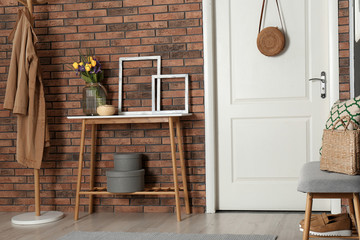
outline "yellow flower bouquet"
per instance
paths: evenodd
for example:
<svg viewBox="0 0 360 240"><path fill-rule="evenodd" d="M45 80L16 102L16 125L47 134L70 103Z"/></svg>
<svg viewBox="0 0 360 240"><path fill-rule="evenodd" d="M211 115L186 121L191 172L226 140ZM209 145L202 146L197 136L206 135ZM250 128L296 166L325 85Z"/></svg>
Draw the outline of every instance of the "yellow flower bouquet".
<svg viewBox="0 0 360 240"><path fill-rule="evenodd" d="M74 62L72 66L78 75L79 73L81 77L87 83L97 83L102 81L104 76L102 71L100 62L93 56L92 57L92 53L89 49L87 52L87 55L83 55L81 51L79 49L80 57L80 62Z"/></svg>

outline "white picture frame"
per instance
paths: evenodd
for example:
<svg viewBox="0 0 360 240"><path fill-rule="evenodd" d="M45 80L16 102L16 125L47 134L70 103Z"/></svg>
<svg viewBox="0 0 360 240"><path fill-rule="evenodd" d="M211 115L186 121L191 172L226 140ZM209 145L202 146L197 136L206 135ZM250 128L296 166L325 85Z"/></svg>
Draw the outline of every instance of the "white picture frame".
<svg viewBox="0 0 360 240"><path fill-rule="evenodd" d="M153 114L153 111L122 111L122 96L123 76L123 63L127 61L140 61L153 60L157 61L157 76L161 75L161 56L144 56L142 57L120 57L119 60L119 86L118 111L118 115L138 115L149 114ZM152 91L152 98L155 98L155 91ZM154 109L154 106L152 106L152 109Z"/></svg>
<svg viewBox="0 0 360 240"><path fill-rule="evenodd" d="M152 75L152 93L156 92L157 93L152 95L152 110L155 114L164 113L189 113L189 78L188 74L173 74L161 75L157 74L159 75ZM161 79L168 79L170 78L184 78L185 82L185 109L183 110L161 110ZM155 86L157 86L157 88L155 91Z"/></svg>

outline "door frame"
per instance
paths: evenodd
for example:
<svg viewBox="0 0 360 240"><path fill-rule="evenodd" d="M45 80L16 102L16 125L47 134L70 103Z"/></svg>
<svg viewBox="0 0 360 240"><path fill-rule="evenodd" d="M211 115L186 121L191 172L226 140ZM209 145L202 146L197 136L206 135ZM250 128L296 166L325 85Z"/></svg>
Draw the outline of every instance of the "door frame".
<svg viewBox="0 0 360 240"><path fill-rule="evenodd" d="M215 37L216 35L214 5L216 0L203 0L203 20L204 52L204 76L205 118L205 155L206 177L206 213L215 213L217 208L217 196L218 192L217 185L217 176L216 172L218 160L217 155L218 150L217 141L216 116L217 112L216 99L216 44ZM329 27L328 25L330 39L329 40L329 71L328 75L329 83L329 87L330 107L339 97L339 75L338 30L338 1L329 1ZM340 200L332 200L331 205L331 209L333 213L341 212L341 204Z"/></svg>

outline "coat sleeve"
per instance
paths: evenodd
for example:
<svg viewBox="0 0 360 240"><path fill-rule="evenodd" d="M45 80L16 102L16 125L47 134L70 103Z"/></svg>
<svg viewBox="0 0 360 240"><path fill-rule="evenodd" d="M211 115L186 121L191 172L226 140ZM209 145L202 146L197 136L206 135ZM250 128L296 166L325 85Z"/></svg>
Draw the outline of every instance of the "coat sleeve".
<svg viewBox="0 0 360 240"><path fill-rule="evenodd" d="M4 108L7 109L12 110L14 114L19 114L26 115L28 110L29 89L28 88L29 68L29 64L27 58L27 49L29 41L32 42L32 35L28 28L25 27L24 23L24 19L21 19L18 26L14 37L12 54L9 71L5 96L4 104Z"/></svg>

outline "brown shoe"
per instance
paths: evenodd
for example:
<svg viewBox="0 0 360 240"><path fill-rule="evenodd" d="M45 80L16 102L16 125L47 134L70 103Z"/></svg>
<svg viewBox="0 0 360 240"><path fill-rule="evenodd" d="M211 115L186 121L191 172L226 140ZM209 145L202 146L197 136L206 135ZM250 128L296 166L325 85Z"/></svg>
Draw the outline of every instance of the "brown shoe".
<svg viewBox="0 0 360 240"><path fill-rule="evenodd" d="M347 218L348 216L348 214L347 213L335 214L329 214L324 213L320 214L313 214L311 215L310 224L311 226L315 226L319 224L318 222L319 220L321 224L324 221L321 219L325 218L329 218L327 219L331 220L335 218ZM304 219L302 219L299 224L300 229L301 228L304 228Z"/></svg>
<svg viewBox="0 0 360 240"><path fill-rule="evenodd" d="M311 221L310 230L310 235L323 236L351 236L352 234L351 225L351 221L348 215L349 214L338 214L338 216L334 215L333 215L329 217L324 213L314 219L312 217ZM300 227L300 231L303 231L303 225L301 229Z"/></svg>

